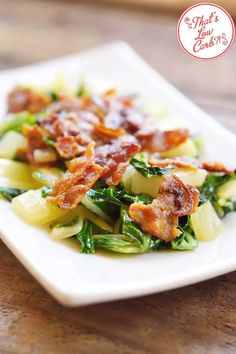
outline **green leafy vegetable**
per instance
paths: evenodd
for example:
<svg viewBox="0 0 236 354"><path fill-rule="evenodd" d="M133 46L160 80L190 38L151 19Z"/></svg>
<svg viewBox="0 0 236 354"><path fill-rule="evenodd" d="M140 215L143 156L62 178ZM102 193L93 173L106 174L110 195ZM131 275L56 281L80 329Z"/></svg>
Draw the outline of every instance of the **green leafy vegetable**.
<svg viewBox="0 0 236 354"><path fill-rule="evenodd" d="M118 253L124 253L128 254L137 253L142 253L141 249L129 236L121 234L97 234L99 235L94 235L94 243L96 248L102 248Z"/></svg>
<svg viewBox="0 0 236 354"><path fill-rule="evenodd" d="M52 92L51 90L48 94L54 103L55 102L56 102L60 100L60 96L56 93L58 92L52 90Z"/></svg>
<svg viewBox="0 0 236 354"><path fill-rule="evenodd" d="M127 210L123 207L121 210L121 228L122 234L129 236L131 239L138 244L142 252L144 252L149 250L152 248L151 235L147 234L140 230L138 226L130 217Z"/></svg>
<svg viewBox="0 0 236 354"><path fill-rule="evenodd" d="M219 217L223 218L225 216L229 213L235 211L236 211L236 200L232 200L218 199L218 201L214 203L213 204L214 207Z"/></svg>
<svg viewBox="0 0 236 354"><path fill-rule="evenodd" d="M118 191L116 197L118 199L125 204L127 204L129 205L136 202L140 202L144 204L149 204L152 202L153 198L150 196L144 194L140 195L136 195L136 196L124 190L120 190L122 191Z"/></svg>
<svg viewBox="0 0 236 354"><path fill-rule="evenodd" d="M51 138L47 136L44 137L44 142L50 147L55 148L56 144L56 142Z"/></svg>
<svg viewBox="0 0 236 354"><path fill-rule="evenodd" d="M199 188L200 194L200 203L202 204L206 202L206 201L210 201L214 207L219 217L223 218L225 216L229 213L236 210L236 201L232 200L226 200L222 199L217 196L217 192L218 188L227 182L231 180L236 179L236 174L235 172L232 174L224 174L210 173L207 178L203 185Z"/></svg>
<svg viewBox="0 0 236 354"><path fill-rule="evenodd" d="M101 228L101 227L97 225L90 220L89 222L92 228L92 232L93 236L95 234L109 234L109 231L106 230Z"/></svg>
<svg viewBox="0 0 236 354"><path fill-rule="evenodd" d="M166 249L170 248L170 244L165 242L164 240L159 239L155 237L152 237L150 244L150 249L155 250Z"/></svg>
<svg viewBox="0 0 236 354"><path fill-rule="evenodd" d="M52 188L45 186L41 189L41 192L42 198L46 198L49 194L50 192L51 194Z"/></svg>
<svg viewBox="0 0 236 354"><path fill-rule="evenodd" d="M230 176L225 174L223 175L215 173L210 173L207 178L203 184L199 189L200 191L200 202L203 203L207 201L208 200L212 202L218 201L217 200L217 188L226 182L230 179Z"/></svg>
<svg viewBox="0 0 236 354"><path fill-rule="evenodd" d="M110 209L110 204L116 206L117 208L121 206L121 203L127 204L129 205L135 202L141 202L145 204L148 204L152 202L153 198L150 196L142 194L143 195L136 195L132 194L124 189L120 187L116 187L111 187L105 188L98 190L94 191L93 189L86 193L91 197L92 197L95 203L99 202L104 200L104 203L106 200L106 205L102 205L99 207L105 208L107 207L109 211ZM97 196L97 201L96 199Z"/></svg>
<svg viewBox="0 0 236 354"><path fill-rule="evenodd" d="M111 190L108 190L108 187L107 189L97 190L90 189L86 194L90 197L95 205L96 205L104 212L108 215L112 216L116 216L119 212L121 205L121 204L120 200L115 197L111 195Z"/></svg>
<svg viewBox="0 0 236 354"><path fill-rule="evenodd" d="M9 131L12 130L17 132L21 132L22 131L22 127L24 124L31 125L35 124L36 122L36 116L26 111L22 111L22 112L17 113L9 116L4 122L0 124L0 134L4 134Z"/></svg>
<svg viewBox="0 0 236 354"><path fill-rule="evenodd" d="M81 97L85 96L89 94L88 88L86 86L85 82L82 81L80 84L80 85L76 93L77 96L80 97Z"/></svg>
<svg viewBox="0 0 236 354"><path fill-rule="evenodd" d="M84 220L83 226L81 230L76 236L80 244L81 248L81 253L87 253L85 254L91 253L95 253L94 240L93 241L92 231L92 227L91 223L87 220Z"/></svg>
<svg viewBox="0 0 236 354"><path fill-rule="evenodd" d="M198 247L198 242L195 236L184 230L185 229L180 228L180 229L182 232L182 234L174 240L172 241L171 242L172 249L179 250L183 250L181 251L188 250L192 250Z"/></svg>
<svg viewBox="0 0 236 354"><path fill-rule="evenodd" d="M64 223L55 223L50 225L50 226L55 228L68 227L74 226L78 221L78 216L74 216L71 220Z"/></svg>
<svg viewBox="0 0 236 354"><path fill-rule="evenodd" d="M198 242L194 234L193 228L192 227L191 220L190 216L180 218L179 223L179 228L181 232L181 235L171 242L171 248L177 250L183 250L181 251L188 250L192 250L198 247Z"/></svg>
<svg viewBox="0 0 236 354"><path fill-rule="evenodd" d="M4 187L0 187L0 195L6 199L6 200L10 201L17 196L26 192L26 190L13 188Z"/></svg>
<svg viewBox="0 0 236 354"><path fill-rule="evenodd" d="M131 165L141 174L145 177L149 178L155 176L161 176L165 175L168 171L168 169L154 166L149 165L148 163L141 159L139 159L135 157L133 157L130 162Z"/></svg>

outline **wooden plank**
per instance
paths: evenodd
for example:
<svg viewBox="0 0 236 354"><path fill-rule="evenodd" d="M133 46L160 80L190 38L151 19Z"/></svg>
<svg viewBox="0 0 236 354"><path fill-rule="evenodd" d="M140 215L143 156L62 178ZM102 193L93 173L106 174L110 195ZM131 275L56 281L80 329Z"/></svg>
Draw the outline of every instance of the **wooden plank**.
<svg viewBox="0 0 236 354"><path fill-rule="evenodd" d="M180 12L184 10L188 7L194 4L196 4L196 1L192 0L177 0L179 1L173 0L97 0L99 1L90 0L94 3L95 2L101 2L106 3L110 5L114 4L116 5L131 6L134 8L140 7L150 9L159 9L172 12ZM233 0L217 0L213 2L223 7L234 17L236 16L236 10L235 1Z"/></svg>

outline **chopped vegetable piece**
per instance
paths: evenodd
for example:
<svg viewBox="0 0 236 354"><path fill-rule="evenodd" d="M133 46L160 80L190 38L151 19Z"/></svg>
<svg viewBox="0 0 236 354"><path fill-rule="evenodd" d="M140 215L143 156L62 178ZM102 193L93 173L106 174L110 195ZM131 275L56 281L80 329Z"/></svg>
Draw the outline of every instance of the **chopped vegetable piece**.
<svg viewBox="0 0 236 354"><path fill-rule="evenodd" d="M31 190L36 189L39 187L37 182L33 180L31 181L25 181L20 179L16 179L5 177L1 177L0 175L0 186L3 187L14 188L18 189Z"/></svg>
<svg viewBox="0 0 236 354"><path fill-rule="evenodd" d="M7 200L10 201L17 196L26 192L26 190L13 188L1 187L0 188L0 196L1 196Z"/></svg>
<svg viewBox="0 0 236 354"><path fill-rule="evenodd" d="M182 232L180 236L175 239L176 240L171 241L171 245L172 249L184 251L187 250L192 250L196 248L197 248L198 244L196 237L188 232L182 229L180 229Z"/></svg>
<svg viewBox="0 0 236 354"><path fill-rule="evenodd" d="M109 215L106 214L99 206L94 203L93 199L87 194L85 194L82 199L81 202L87 209L101 217L101 218L105 220L109 223L112 224L112 220Z"/></svg>
<svg viewBox="0 0 236 354"><path fill-rule="evenodd" d="M122 228L122 234L129 236L132 240L138 244L141 250L141 252L145 252L151 249L151 235L143 232L144 231L141 231L139 227L130 217L127 210L122 208L121 212Z"/></svg>
<svg viewBox="0 0 236 354"><path fill-rule="evenodd" d="M76 216L72 217L69 221L63 222L65 223L62 222L54 224L52 230L51 235L52 239L57 240L64 239L73 236L77 235L81 230L83 226L83 219L78 217L79 216Z"/></svg>
<svg viewBox="0 0 236 354"><path fill-rule="evenodd" d="M217 188L217 197L223 199L227 200L236 197L236 179L234 180L230 180L227 182L223 184Z"/></svg>
<svg viewBox="0 0 236 354"><path fill-rule="evenodd" d="M36 119L35 115L31 114L30 112L24 111L22 112L10 115L8 117L5 121L0 124L0 134L4 134L8 132L9 131L22 132L22 129L23 125L27 124L28 125L32 125L36 123Z"/></svg>
<svg viewBox="0 0 236 354"><path fill-rule="evenodd" d="M36 180L42 185L46 186L53 187L56 182L62 177L63 173L60 169L51 167L49 168L41 168L33 172L32 177Z"/></svg>
<svg viewBox="0 0 236 354"><path fill-rule="evenodd" d="M131 165L141 174L145 177L150 178L148 177L158 176L162 176L167 174L168 170L164 168L160 167L152 166L147 163L144 161L137 158L133 157L130 162Z"/></svg>
<svg viewBox="0 0 236 354"><path fill-rule="evenodd" d="M95 253L94 240L93 241L92 230L92 226L89 221L85 220L84 221L82 228L76 235L81 247L81 253Z"/></svg>
<svg viewBox="0 0 236 354"><path fill-rule="evenodd" d="M101 229L111 233L113 232L113 228L105 221L84 207L80 204L76 207L75 212L77 216L82 217L85 219L89 219L88 220L93 223Z"/></svg>
<svg viewBox="0 0 236 354"><path fill-rule="evenodd" d="M134 254L138 253L142 253L142 251L140 247L134 242L132 240L129 236L121 234L99 234L93 236L95 248L103 248L107 250L119 253Z"/></svg>
<svg viewBox="0 0 236 354"><path fill-rule="evenodd" d="M45 198L51 193L52 189L49 187L45 186L41 188L41 194L43 198Z"/></svg>
<svg viewBox="0 0 236 354"><path fill-rule="evenodd" d="M1 138L0 139L0 158L10 159L14 159L17 155L17 152L20 150L18 149L22 149L26 148L26 141L25 137L21 134L14 131L9 131Z"/></svg>
<svg viewBox="0 0 236 354"><path fill-rule="evenodd" d="M134 168L130 165L129 167L123 177L123 178L122 182L125 189L130 192L136 195L142 194L146 194L149 195L154 198L158 196L160 186L163 181L163 177L161 176L145 177L141 174Z"/></svg>
<svg viewBox="0 0 236 354"><path fill-rule="evenodd" d="M185 141L185 142L174 148L169 150L167 150L161 153L161 157L165 157L184 156L197 157L198 155L198 151L195 144L194 143L191 139L192 138L190 138Z"/></svg>
<svg viewBox="0 0 236 354"><path fill-rule="evenodd" d="M7 159L0 158L0 176L5 177L7 177L13 179L17 178L18 179L25 182L35 183L35 182L32 178L31 173L32 175L32 167L25 163L20 162L16 161L12 161Z"/></svg>
<svg viewBox="0 0 236 354"><path fill-rule="evenodd" d="M217 215L210 201L208 201L203 204L197 208L197 209L191 216L191 221L194 233L199 241L209 241L214 239L218 237L222 230L223 225L221 221Z"/></svg>
<svg viewBox="0 0 236 354"><path fill-rule="evenodd" d="M30 190L25 193L18 196L12 200L12 205L13 209L19 217L20 217L25 221L31 224L38 225L43 225L49 223L53 221L61 216L66 214L66 212L55 205L48 202L47 203L47 199L42 197L42 193L41 189L36 190Z"/></svg>

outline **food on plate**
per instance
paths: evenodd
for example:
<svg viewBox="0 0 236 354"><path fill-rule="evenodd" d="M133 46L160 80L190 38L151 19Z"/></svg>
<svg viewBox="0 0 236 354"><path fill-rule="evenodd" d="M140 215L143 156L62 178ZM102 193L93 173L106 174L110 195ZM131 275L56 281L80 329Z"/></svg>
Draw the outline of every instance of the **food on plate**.
<svg viewBox="0 0 236 354"><path fill-rule="evenodd" d="M198 246L198 241L214 240L220 233L223 227L221 219L236 209L236 173L219 162L201 161L202 142L200 137L193 136L187 128L168 130L162 130L158 119L143 110L137 103L135 95L119 95L115 89L111 89L99 95L90 94L83 83L75 93L66 93L61 90L45 90L22 86L15 87L8 95L8 114L0 125L0 196L11 202L13 211L25 222L38 226L47 225L54 240L60 240L74 236L80 244L81 253L92 253L101 248L120 253L143 253L160 249L193 250Z"/></svg>

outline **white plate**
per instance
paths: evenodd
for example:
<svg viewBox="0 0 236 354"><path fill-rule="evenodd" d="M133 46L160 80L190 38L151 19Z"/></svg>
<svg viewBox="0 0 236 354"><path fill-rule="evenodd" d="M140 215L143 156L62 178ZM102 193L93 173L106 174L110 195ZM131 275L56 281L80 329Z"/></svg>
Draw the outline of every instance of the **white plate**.
<svg viewBox="0 0 236 354"><path fill-rule="evenodd" d="M95 255L88 255L80 254L76 241L70 240L59 242L52 241L46 231L26 224L17 218L11 210L11 205L4 201L0 201L0 226L2 240L33 275L60 303L71 306L81 305L153 293L175 288L204 280L236 269L236 239L235 235L236 223L236 215L232 214L225 219L223 232L217 240L205 243L200 243L198 249L192 252L159 252L141 255L127 256L118 256L100 253ZM232 166L235 161L236 139L234 135L220 125L181 94L152 69L126 44L122 42L116 42L87 52L34 65L19 69L9 70L0 74L0 97L1 117L4 111L5 97L6 93L17 83L33 82L35 85L49 83L57 73L65 73L75 84L81 76L88 76L96 83L108 82L126 92L138 92L145 96L156 97L167 105L169 116L188 121L193 130L199 130L207 140L207 157L221 160Z"/></svg>

